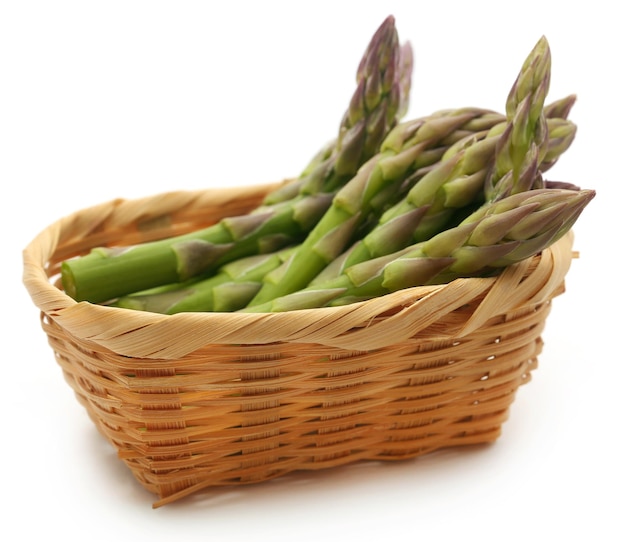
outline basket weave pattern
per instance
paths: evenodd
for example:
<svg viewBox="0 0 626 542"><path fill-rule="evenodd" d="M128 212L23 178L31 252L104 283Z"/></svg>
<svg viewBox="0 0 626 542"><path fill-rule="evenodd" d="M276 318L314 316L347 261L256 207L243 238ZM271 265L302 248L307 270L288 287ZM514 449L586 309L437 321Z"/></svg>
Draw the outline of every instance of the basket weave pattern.
<svg viewBox="0 0 626 542"><path fill-rule="evenodd" d="M458 280L446 285L412 288L366 302L341 307L271 314L184 313L168 316L75 302L59 289L59 262L98 246L136 243L182 233L211 224L223 216L241 214L254 207L274 184L224 190L174 192L136 200L116 200L74 213L43 230L24 251L24 283L41 314L42 325L64 376L100 432L108 439L139 482L158 496L157 507L207 487L260 482L292 471L321 469L364 460L395 460L414 457L442 448L495 441L519 386L528 381L542 347L541 335L553 298L564 291L564 279L573 256L570 234L539 255L507 269L496 278Z"/></svg>

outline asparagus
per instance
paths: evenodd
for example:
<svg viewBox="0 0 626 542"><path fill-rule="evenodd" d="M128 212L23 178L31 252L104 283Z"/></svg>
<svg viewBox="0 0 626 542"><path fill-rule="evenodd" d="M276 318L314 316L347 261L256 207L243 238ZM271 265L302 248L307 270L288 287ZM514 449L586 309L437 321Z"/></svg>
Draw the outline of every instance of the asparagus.
<svg viewBox="0 0 626 542"><path fill-rule="evenodd" d="M83 257L65 261L62 265L62 283L66 293L76 300L98 303L165 284L184 281L194 276L211 271L228 262L248 255L271 252L300 240L330 205L333 194L367 156L372 154L393 125L397 122L397 114L406 112L412 62L410 45L400 49L393 16L388 17L374 35L359 65L357 89L342 122L338 140L328 159L310 166L311 172L300 180L298 194L290 200L284 193L292 194L293 188L287 185L277 189L275 203L270 194L260 206L245 216L227 218L212 226L190 234L127 248L98 247ZM322 148L322 156L328 151Z"/></svg>
<svg viewBox="0 0 626 542"><path fill-rule="evenodd" d="M400 190L402 184L423 165L421 158L425 150L436 148L441 140L472 119L483 114L483 109L466 109L427 119L405 122L393 129L381 145L381 151L362 166L354 177L335 195L329 208L286 263L266 276L262 287L249 304L262 303L270 299L302 288L333 260L339 256L351 242L357 229L378 209L388 201L388 194Z"/></svg>
<svg viewBox="0 0 626 542"><path fill-rule="evenodd" d="M540 174L539 165L543 160L548 149L548 131L546 117L543 110L545 98L549 89L551 74L551 57L549 44L543 35L527 57L509 93L506 103L506 115L509 122L504 135L500 140L493 168L485 183L485 197L489 200L543 186L543 178Z"/></svg>
<svg viewBox="0 0 626 542"><path fill-rule="evenodd" d="M122 297L109 304L111 306L167 314L193 311L216 312L231 312L246 306L260 287L262 277L287 259L295 247L289 247L273 253L249 256L224 265L215 274L203 279L194 279L183 284L178 283L131 295Z"/></svg>
<svg viewBox="0 0 626 542"><path fill-rule="evenodd" d="M492 275L499 270L529 257L548 247L569 231L583 210L595 195L595 190L539 189L508 195L496 201L488 201L458 225L441 232L429 240L418 243L394 253L357 264L348 268L340 275L323 283L314 285L261 304L246 307L237 311L249 313L274 312L332 306L366 300L409 287L446 283L460 277L480 277Z"/></svg>
<svg viewBox="0 0 626 542"><path fill-rule="evenodd" d="M354 175L359 167L376 153L383 139L405 114L408 108L413 66L413 55L411 45L407 42L400 48L393 15L384 20L371 39L360 61L356 74L357 87L342 118L337 137L318 152L297 179L286 184L265 197L264 204L271 205L291 199L300 194L308 194L320 192L331 192L341 186Z"/></svg>

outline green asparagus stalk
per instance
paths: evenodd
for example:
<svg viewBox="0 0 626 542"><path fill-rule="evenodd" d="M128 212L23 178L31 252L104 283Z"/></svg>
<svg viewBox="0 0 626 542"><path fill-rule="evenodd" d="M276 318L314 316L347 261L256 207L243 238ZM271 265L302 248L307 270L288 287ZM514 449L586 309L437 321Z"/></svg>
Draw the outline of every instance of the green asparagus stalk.
<svg viewBox="0 0 626 542"><path fill-rule="evenodd" d="M351 106L345 114L339 133L337 158L334 164L334 174L347 180L353 176L361 165L378 152L381 144L391 129L397 124L399 118L407 112L413 64L411 45L399 46L393 17L389 17L382 26L382 43L388 43L387 47L373 47L375 54L365 54L357 71L357 78L362 92L356 92ZM330 184L332 189L343 185L343 182L331 183L327 180L324 185Z"/></svg>
<svg viewBox="0 0 626 542"><path fill-rule="evenodd" d="M323 147L307 166L299 177L267 195L263 203L271 205L291 199L298 195L334 191L350 179L362 164L376 153L383 139L405 114L408 109L413 66L413 55L411 46L408 42L399 47L394 17L388 16L374 34L361 59L356 74L357 86L340 124L338 135L330 144Z"/></svg>
<svg viewBox="0 0 626 542"><path fill-rule="evenodd" d="M171 285L136 294L122 297L109 304L111 306L167 314L173 314L181 312L231 312L245 307L261 286L261 280L266 274L277 267L289 257L296 247L289 247L270 254L260 254L242 258L224 265L215 274L201 280L192 280L187 283Z"/></svg>
<svg viewBox="0 0 626 542"><path fill-rule="evenodd" d="M372 212L388 201L388 197L380 197L398 190L405 181L422 166L421 156L426 149L438 147L440 141L473 118L482 114L482 109L468 109L429 119L402 123L392 130L381 146L381 151L362 166L354 177L336 194L329 208L288 261L275 271L266 275L262 288L249 304L262 303L272 298L284 295L304 287L333 260L339 256L351 243L359 226L369 219Z"/></svg>
<svg viewBox="0 0 626 542"><path fill-rule="evenodd" d="M504 135L500 140L494 166L485 184L485 195L487 200L499 198L512 194L543 186L543 179L539 170L539 164L543 161L548 149L548 131L546 117L543 110L550 83L551 73L551 57L549 44L543 35L527 57L508 95L506 105L506 115L509 122Z"/></svg>
<svg viewBox="0 0 626 542"><path fill-rule="evenodd" d="M239 311L248 313L277 312L340 305L369 299L402 289L416 286L446 283L457 278L489 276L503 268L527 258L550 246L569 231L583 210L595 195L594 190L569 190L540 188L507 196L497 201L488 201L458 225L441 232L429 240L413 245L395 253L363 262L347 268L342 274L322 284L317 284L267 302L244 308Z"/></svg>

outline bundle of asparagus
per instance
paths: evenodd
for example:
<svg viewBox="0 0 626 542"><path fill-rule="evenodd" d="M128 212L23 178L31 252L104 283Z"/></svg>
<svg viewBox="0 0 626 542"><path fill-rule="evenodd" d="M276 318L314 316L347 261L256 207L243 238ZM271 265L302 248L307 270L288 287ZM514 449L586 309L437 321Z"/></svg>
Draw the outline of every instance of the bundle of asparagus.
<svg viewBox="0 0 626 542"><path fill-rule="evenodd" d="M551 73L551 55L546 37L541 38L526 58L505 102L505 114L475 106L445 110L403 122L408 107L414 55L408 42L400 47L393 17L388 17L375 33L357 68L357 86L335 139L321 148L297 178L268 194L259 207L242 216L224 218L217 224L190 234L130 247L93 249L89 254L62 263L62 280L65 291L76 300L168 314L187 311L272 312L339 305L370 299L402 288L447 282L458 278L490 276L545 249L569 231L596 192L545 179L546 173L572 144L577 126L568 118L576 97L572 95L546 105Z"/></svg>

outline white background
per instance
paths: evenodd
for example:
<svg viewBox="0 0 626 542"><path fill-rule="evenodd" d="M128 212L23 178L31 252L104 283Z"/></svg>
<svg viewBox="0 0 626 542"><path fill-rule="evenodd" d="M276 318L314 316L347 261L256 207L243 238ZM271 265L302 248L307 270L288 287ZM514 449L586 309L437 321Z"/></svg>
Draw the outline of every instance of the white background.
<svg viewBox="0 0 626 542"><path fill-rule="evenodd" d="M624 540L623 509L626 478L620 437L623 431L626 370L623 343L623 226L626 177L624 173L624 39L616 2L462 2L336 1L294 2L30 1L0 1L0 163L3 251L1 492L4 497L0 535L5 540L32 540L40 529L69 541L132 540L319 540L330 537L358 540L569 540ZM521 64L541 35L547 36L553 56L550 101L575 92L579 99L570 117L578 126L577 140L550 173L552 179L573 182L598 193L575 227L578 258L567 278L567 293L556 300L544 336L546 346L531 382L520 389L500 439L491 447L434 455L393 465L368 464L326 472L298 475L259 486L209 491L199 497L152 510L153 496L143 489L96 431L64 380L39 325L38 313L21 283L21 251L40 230L66 214L116 197L135 198L171 190L270 182L297 174L322 143L333 137L352 90L357 62L376 27L393 13L401 39L414 45L415 65L409 119L443 108L471 105L500 110Z"/></svg>

